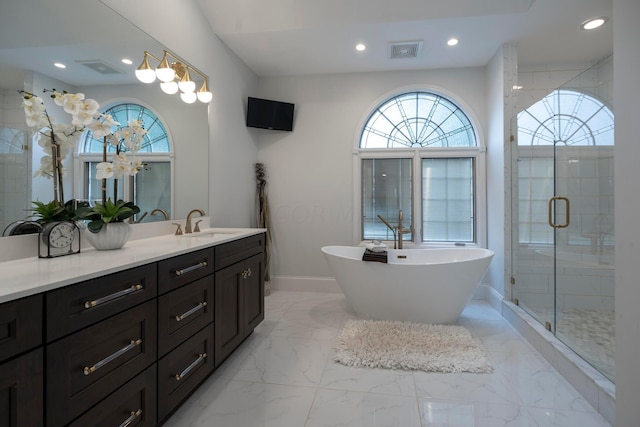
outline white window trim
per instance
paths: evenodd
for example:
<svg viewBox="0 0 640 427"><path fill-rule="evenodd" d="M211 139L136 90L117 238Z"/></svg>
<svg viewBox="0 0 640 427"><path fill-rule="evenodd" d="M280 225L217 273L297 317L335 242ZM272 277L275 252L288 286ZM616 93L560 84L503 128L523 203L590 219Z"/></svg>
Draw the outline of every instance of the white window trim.
<svg viewBox="0 0 640 427"><path fill-rule="evenodd" d="M452 242L421 242L422 230L422 211L422 192L420 175L422 158L440 158L471 157L475 158L475 222L474 227L476 234L476 243L466 243L466 246L475 246L486 247L487 239L486 173L486 149L482 147L460 148L444 149L440 148L434 149L425 148L402 150L397 149L379 150L355 149L353 153L353 167L354 197L353 201L354 221L353 227L354 231L353 241L362 244L367 243L361 239L362 199L362 159L392 158L411 158L413 166L413 206L414 230L412 243L404 242L404 247L450 247L456 245Z"/></svg>

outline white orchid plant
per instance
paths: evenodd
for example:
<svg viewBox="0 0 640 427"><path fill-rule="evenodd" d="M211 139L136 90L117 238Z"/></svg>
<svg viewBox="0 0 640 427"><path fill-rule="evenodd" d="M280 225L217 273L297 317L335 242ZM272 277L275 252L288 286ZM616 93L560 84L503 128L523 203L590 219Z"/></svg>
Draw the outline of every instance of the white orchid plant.
<svg viewBox="0 0 640 427"><path fill-rule="evenodd" d="M115 182L113 191L117 191L117 180L124 176L134 176L142 169L143 163L135 157L147 132L144 128L142 122L138 120L130 120L127 125L106 136L104 143L103 157L103 161L96 166L96 178L101 179L114 178ZM106 156L106 147L107 143L114 147L116 151L112 161L108 162ZM105 202L103 193L103 204ZM115 196L117 199L117 192Z"/></svg>
<svg viewBox="0 0 640 427"><path fill-rule="evenodd" d="M37 141L46 154L42 157L40 167L34 172L34 176L43 176L53 179L54 199L53 206L65 206L62 176L66 173L62 162L74 148L82 132L86 129L92 131L94 138L103 138L103 161L97 165L96 178L102 180L102 206L106 206L106 178L114 178L114 196L117 200L117 179L125 175L130 176L134 175L144 166L135 157L147 132L140 121L134 120L112 133L112 128L120 125L111 115L99 113L99 103L92 99L86 99L83 93L60 92L54 90L43 90L50 93L56 105L61 106L71 117L71 124L58 123L48 114L43 99L29 92L19 91L23 96L23 105L27 125L36 131ZM115 146L116 151L113 161L107 162L107 143ZM134 211L140 211L131 201L126 206ZM122 216L116 216L114 220L122 220ZM122 200L115 203L125 205ZM130 159L126 153L131 153Z"/></svg>
<svg viewBox="0 0 640 427"><path fill-rule="evenodd" d="M74 94L63 92L58 92L54 90L44 90L50 93L55 103L63 108L65 112L71 115L71 123L57 123L47 111L42 98L26 91L19 91L23 96L22 105L24 109L27 125L35 131L37 136L37 141L45 153L41 160L40 167L34 172L34 176L43 176L53 179L54 201L55 205L64 205L64 193L62 177L66 172L63 166L63 161L74 148L82 131L86 128L100 132L110 133L110 126L114 124L110 118L98 112L99 105L94 99L86 99L83 93Z"/></svg>

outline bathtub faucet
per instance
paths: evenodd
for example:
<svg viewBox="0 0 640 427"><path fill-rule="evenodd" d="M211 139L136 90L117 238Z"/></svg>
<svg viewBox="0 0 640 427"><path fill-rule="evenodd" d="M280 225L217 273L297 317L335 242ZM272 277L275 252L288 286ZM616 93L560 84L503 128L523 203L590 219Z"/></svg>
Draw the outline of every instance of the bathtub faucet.
<svg viewBox="0 0 640 427"><path fill-rule="evenodd" d="M397 231L398 249L403 249L403 234L410 232L410 229L406 229L402 227L403 211L399 210L398 220Z"/></svg>
<svg viewBox="0 0 640 427"><path fill-rule="evenodd" d="M403 244L402 235L405 233L410 232L410 229L403 228L402 224L403 214L401 209L398 215L398 226L393 226L380 215L376 216L391 230L393 234L394 244L394 249L403 249Z"/></svg>

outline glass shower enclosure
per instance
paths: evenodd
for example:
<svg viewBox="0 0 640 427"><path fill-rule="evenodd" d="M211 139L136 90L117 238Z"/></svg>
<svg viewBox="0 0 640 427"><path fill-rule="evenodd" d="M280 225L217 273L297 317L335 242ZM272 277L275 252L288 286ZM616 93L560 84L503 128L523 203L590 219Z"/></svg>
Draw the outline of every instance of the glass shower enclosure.
<svg viewBox="0 0 640 427"><path fill-rule="evenodd" d="M615 238L614 215L614 127L612 105L612 58L607 58L519 112L512 122L512 134L515 138L512 148L512 222L514 226L512 248L513 298L515 302L605 376L614 381L614 250Z"/></svg>

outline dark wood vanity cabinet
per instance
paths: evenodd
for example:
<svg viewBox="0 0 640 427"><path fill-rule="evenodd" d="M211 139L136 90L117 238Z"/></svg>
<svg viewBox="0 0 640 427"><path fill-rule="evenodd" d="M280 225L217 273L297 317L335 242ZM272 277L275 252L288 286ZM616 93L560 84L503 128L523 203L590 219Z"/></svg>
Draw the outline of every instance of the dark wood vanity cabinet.
<svg viewBox="0 0 640 427"><path fill-rule="evenodd" d="M213 258L214 248L207 248L207 249L196 251L161 261L158 264L158 288L160 295L192 282L196 279L212 274L214 270L214 260Z"/></svg>
<svg viewBox="0 0 640 427"><path fill-rule="evenodd" d="M158 363L158 415L160 420L164 420L169 415L214 371L214 365L213 324L209 324L206 328L202 329L164 357Z"/></svg>
<svg viewBox="0 0 640 427"><path fill-rule="evenodd" d="M99 403L69 425L69 427L85 427L89 426L97 427L129 426L152 427L157 425L157 415L156 364L153 364Z"/></svg>
<svg viewBox="0 0 640 427"><path fill-rule="evenodd" d="M214 310L214 270L213 247L161 261L158 264L159 277L158 320L159 324L158 349L159 353L158 370L158 420L162 422L213 372L214 366L213 332Z"/></svg>
<svg viewBox="0 0 640 427"><path fill-rule="evenodd" d="M264 234L260 234L114 273L0 305L0 426L22 427L93 426L156 426L163 423L252 331L264 319Z"/></svg>
<svg viewBox="0 0 640 427"><path fill-rule="evenodd" d="M220 365L254 329L264 318L264 235L257 235L216 247L215 300L215 363L216 367Z"/></svg>
<svg viewBox="0 0 640 427"><path fill-rule="evenodd" d="M48 345L47 350L46 370L47 426L62 426L77 417L151 365L157 360L157 312L156 301L152 300L89 327Z"/></svg>
<svg viewBox="0 0 640 427"><path fill-rule="evenodd" d="M0 304L0 426L36 426L42 424L44 405L43 380L42 317L42 294Z"/></svg>

